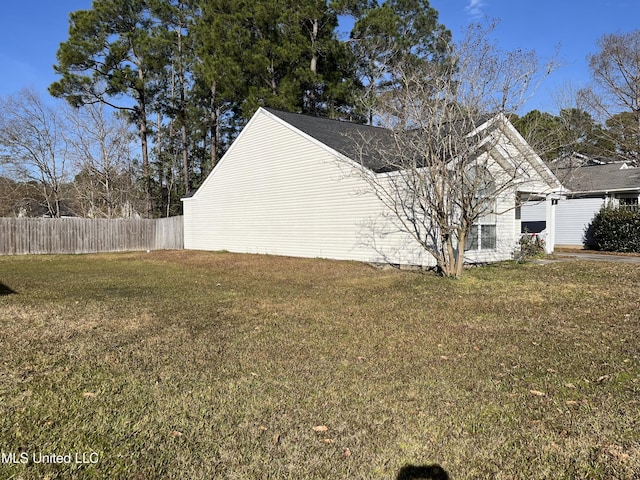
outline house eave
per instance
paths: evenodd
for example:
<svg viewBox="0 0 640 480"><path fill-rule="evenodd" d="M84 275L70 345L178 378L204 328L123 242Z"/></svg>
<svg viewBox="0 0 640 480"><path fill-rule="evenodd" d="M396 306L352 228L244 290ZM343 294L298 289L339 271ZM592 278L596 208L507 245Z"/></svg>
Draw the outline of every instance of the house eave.
<svg viewBox="0 0 640 480"><path fill-rule="evenodd" d="M636 187L630 187L628 188L618 188L604 189L590 190L574 191L570 191L570 196L581 196L600 195L604 195L620 193L636 193L640 195L640 188Z"/></svg>

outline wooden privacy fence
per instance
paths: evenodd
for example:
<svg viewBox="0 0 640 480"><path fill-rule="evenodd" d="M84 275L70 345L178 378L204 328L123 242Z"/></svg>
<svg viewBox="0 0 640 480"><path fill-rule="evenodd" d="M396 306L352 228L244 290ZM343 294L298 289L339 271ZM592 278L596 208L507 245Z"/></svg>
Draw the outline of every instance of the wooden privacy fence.
<svg viewBox="0 0 640 480"><path fill-rule="evenodd" d="M67 218L56 219L46 218L0 218L0 254L71 254L168 249L183 249L183 216L177 216L160 219L101 219Z"/></svg>

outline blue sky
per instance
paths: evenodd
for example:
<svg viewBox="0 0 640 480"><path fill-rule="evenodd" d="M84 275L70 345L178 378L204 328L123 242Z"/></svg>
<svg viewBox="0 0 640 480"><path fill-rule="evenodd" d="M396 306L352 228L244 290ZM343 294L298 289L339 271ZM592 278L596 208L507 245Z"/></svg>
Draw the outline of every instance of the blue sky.
<svg viewBox="0 0 640 480"><path fill-rule="evenodd" d="M597 52L597 41L603 34L627 32L640 29L640 0L452 0L431 0L430 5L440 12L440 21L452 31L455 39L461 37L463 29L472 21L479 21L485 18L500 20L494 36L500 48L506 50L522 49L535 51L542 60L551 58L559 47L558 60L561 66L541 85L536 94L525 106L525 112L536 108L544 111L555 112L556 106L554 99L556 92L570 85L573 90L585 86L589 81L587 54Z"/></svg>
<svg viewBox="0 0 640 480"><path fill-rule="evenodd" d="M574 89L585 85L589 78L586 55L596 51L596 40L606 33L625 32L640 29L640 0L431 0L431 5L440 12L440 19L452 32L455 39L461 37L463 29L470 22L487 18L501 20L494 37L503 50L523 49L536 51L542 59L550 58L560 46L559 59L562 65L540 88L534 98L526 105L525 110L536 108L551 111L555 110L554 91L570 84ZM0 22L0 96L10 95L25 87L31 87L45 96L48 84L56 80L52 67L59 44L67 38L69 12L91 7L91 0L19 0L3 3Z"/></svg>
<svg viewBox="0 0 640 480"><path fill-rule="evenodd" d="M52 67L56 62L55 55L60 43L68 39L68 16L70 11L91 8L91 0L18 0L3 2L0 20L0 96L10 95L26 87L32 87L45 96L49 84L56 80Z"/></svg>

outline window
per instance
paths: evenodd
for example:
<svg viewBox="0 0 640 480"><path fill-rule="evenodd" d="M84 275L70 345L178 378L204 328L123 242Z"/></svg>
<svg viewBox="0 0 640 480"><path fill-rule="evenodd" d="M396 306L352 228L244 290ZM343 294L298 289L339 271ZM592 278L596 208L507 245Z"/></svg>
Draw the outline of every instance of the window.
<svg viewBox="0 0 640 480"><path fill-rule="evenodd" d="M490 225L486 224L484 225L480 225L481 233L481 241L480 250L495 250L497 242L496 233L496 224Z"/></svg>
<svg viewBox="0 0 640 480"><path fill-rule="evenodd" d="M495 224L482 224L473 225L466 240L465 250L495 250L497 246L497 229Z"/></svg>
<svg viewBox="0 0 640 480"><path fill-rule="evenodd" d="M465 250L474 250L478 251L489 250L495 250L497 247L497 230L496 226L497 222L496 207L497 199L493 199L487 203L486 213L478 219L477 223L472 226L465 245Z"/></svg>
<svg viewBox="0 0 640 480"><path fill-rule="evenodd" d="M478 248L478 230L479 226L474 224L471 228L471 230L468 235L467 240L466 238L465 250L477 250Z"/></svg>
<svg viewBox="0 0 640 480"><path fill-rule="evenodd" d="M637 195L632 197L619 197L619 205L622 207L637 207L638 205L638 199Z"/></svg>
<svg viewBox="0 0 640 480"><path fill-rule="evenodd" d="M467 194L473 198L472 204L475 205L474 208L481 208L483 213L475 224L472 226L465 243L465 250L473 250L477 251L490 250L495 250L497 246L497 228L496 230L497 217L496 213L497 209L496 187L494 179L488 169L484 166L478 165L468 171L466 176Z"/></svg>

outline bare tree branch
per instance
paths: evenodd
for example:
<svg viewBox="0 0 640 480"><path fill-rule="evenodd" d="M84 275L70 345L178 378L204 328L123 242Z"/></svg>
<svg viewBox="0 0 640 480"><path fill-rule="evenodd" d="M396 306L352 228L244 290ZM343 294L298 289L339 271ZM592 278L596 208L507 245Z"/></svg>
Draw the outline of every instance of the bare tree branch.
<svg viewBox="0 0 640 480"><path fill-rule="evenodd" d="M45 104L33 90L25 89L18 94L2 100L0 107L2 114L0 118L0 147L7 166L15 179L37 185L49 215L53 217L61 217L61 203L63 199L63 185L68 179L68 144L63 134L66 127L64 117L55 109Z"/></svg>

